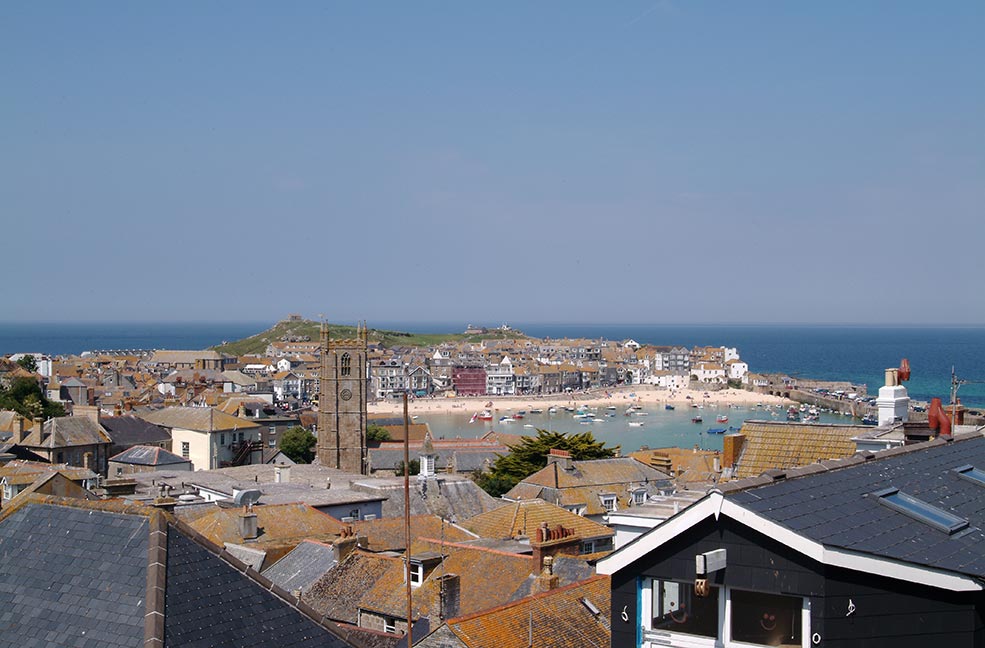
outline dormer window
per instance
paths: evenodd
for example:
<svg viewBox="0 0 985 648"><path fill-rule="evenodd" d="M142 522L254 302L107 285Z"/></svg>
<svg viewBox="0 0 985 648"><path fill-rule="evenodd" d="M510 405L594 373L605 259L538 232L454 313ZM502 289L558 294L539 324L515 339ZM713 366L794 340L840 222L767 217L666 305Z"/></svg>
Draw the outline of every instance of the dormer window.
<svg viewBox="0 0 985 648"><path fill-rule="evenodd" d="M647 493L645 489L638 489L632 492L633 500L634 505L641 505L645 504L647 497Z"/></svg>
<svg viewBox="0 0 985 648"><path fill-rule="evenodd" d="M615 511L617 504L617 497L613 494L602 494L600 498L602 506L606 511Z"/></svg>
<svg viewBox="0 0 985 648"><path fill-rule="evenodd" d="M424 565L420 562L414 562L412 561L410 565L410 580L412 586L419 586L423 583L424 577Z"/></svg>

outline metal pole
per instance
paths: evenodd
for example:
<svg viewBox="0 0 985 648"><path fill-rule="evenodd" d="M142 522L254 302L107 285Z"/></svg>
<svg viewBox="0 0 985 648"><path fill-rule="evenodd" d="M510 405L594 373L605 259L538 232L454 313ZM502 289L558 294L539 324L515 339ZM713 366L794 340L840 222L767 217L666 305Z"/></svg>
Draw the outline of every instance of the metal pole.
<svg viewBox="0 0 985 648"><path fill-rule="evenodd" d="M409 429L408 396L406 388L403 393L404 435L404 505L405 509L404 518L405 544L405 574L407 609L407 648L412 648L412 593L410 567L411 538L410 525L409 462Z"/></svg>

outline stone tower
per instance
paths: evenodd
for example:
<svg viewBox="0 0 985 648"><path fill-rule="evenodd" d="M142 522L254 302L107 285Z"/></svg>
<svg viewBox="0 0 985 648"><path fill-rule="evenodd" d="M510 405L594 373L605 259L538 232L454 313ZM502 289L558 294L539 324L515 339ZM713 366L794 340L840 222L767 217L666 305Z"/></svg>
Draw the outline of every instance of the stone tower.
<svg viewBox="0 0 985 648"><path fill-rule="evenodd" d="M356 337L352 339L331 340L327 324L322 323L320 335L321 356L320 363L320 381L317 454L321 465L359 474L366 474L368 457L366 448L368 368L367 352L368 338L365 324L357 325Z"/></svg>

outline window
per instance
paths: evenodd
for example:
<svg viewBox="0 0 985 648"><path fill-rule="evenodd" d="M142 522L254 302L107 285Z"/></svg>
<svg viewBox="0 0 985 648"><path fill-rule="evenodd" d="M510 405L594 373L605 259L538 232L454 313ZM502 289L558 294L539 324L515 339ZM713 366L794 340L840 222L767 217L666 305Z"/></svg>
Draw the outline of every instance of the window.
<svg viewBox="0 0 985 648"><path fill-rule="evenodd" d="M585 541L581 543L581 547L580 554L590 554L595 552L595 545L594 541Z"/></svg>
<svg viewBox="0 0 985 648"><path fill-rule="evenodd" d="M347 376L351 375L351 356L347 353L343 353L340 359L340 375Z"/></svg>
<svg viewBox="0 0 985 648"><path fill-rule="evenodd" d="M641 489L633 492L633 501L634 505L642 505L646 503L647 494L645 490Z"/></svg>
<svg viewBox="0 0 985 648"><path fill-rule="evenodd" d="M123 468L118 466L117 468L116 466L116 475L119 476L123 474Z"/></svg>
<svg viewBox="0 0 985 648"><path fill-rule="evenodd" d="M226 434L222 433L220 435L220 446L225 446L225 435Z"/></svg>
<svg viewBox="0 0 985 648"><path fill-rule="evenodd" d="M181 456L187 460L190 456L190 449L189 442L181 442Z"/></svg>
<svg viewBox="0 0 985 648"><path fill-rule="evenodd" d="M768 646L798 647L802 646L802 624L804 604L803 598L738 590L730 590L730 594L732 640Z"/></svg>
<svg viewBox="0 0 985 648"><path fill-rule="evenodd" d="M651 599L652 603L651 628L655 629L714 638L718 636L719 588L712 588L708 597L699 597L695 595L692 583L681 583L653 579Z"/></svg>
<svg viewBox="0 0 985 648"><path fill-rule="evenodd" d="M893 487L874 493L880 503L911 517L949 535L969 527L968 521L944 510L898 490Z"/></svg>
<svg viewBox="0 0 985 648"><path fill-rule="evenodd" d="M272 447L270 448L276 447L276 440L272 438L271 437L268 441L268 447Z"/></svg>
<svg viewBox="0 0 985 648"><path fill-rule="evenodd" d="M616 499L615 495L608 495L601 495L600 497L603 508L607 511L616 511Z"/></svg>
<svg viewBox="0 0 985 648"><path fill-rule="evenodd" d="M956 468L955 471L959 477L979 484L985 486L985 471L977 468L971 465L967 465Z"/></svg>
<svg viewBox="0 0 985 648"><path fill-rule="evenodd" d="M423 577L424 573L423 564L419 562L411 562L410 567L410 578L412 586L420 586L423 581Z"/></svg>
<svg viewBox="0 0 985 648"><path fill-rule="evenodd" d="M383 620L384 626L384 632L394 634L396 633L396 618L388 616L384 616Z"/></svg>

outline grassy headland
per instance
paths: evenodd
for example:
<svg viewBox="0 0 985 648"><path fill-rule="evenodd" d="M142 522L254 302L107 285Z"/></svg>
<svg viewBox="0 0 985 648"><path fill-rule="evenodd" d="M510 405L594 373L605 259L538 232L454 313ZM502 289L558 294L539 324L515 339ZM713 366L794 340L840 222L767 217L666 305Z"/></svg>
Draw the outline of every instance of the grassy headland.
<svg viewBox="0 0 985 648"><path fill-rule="evenodd" d="M267 330L250 337L216 346L215 350L235 356L257 354L263 354L271 342L292 338L297 339L307 336L312 342L319 339L320 323L309 320L283 320ZM406 346L427 347L446 342L477 342L484 339L514 339L527 337L517 331L490 330L484 333L441 334L415 333L378 329L369 329L368 336L370 344L379 344L385 347ZM356 330L353 326L337 325L329 324L330 336L334 338L350 338L355 336Z"/></svg>

